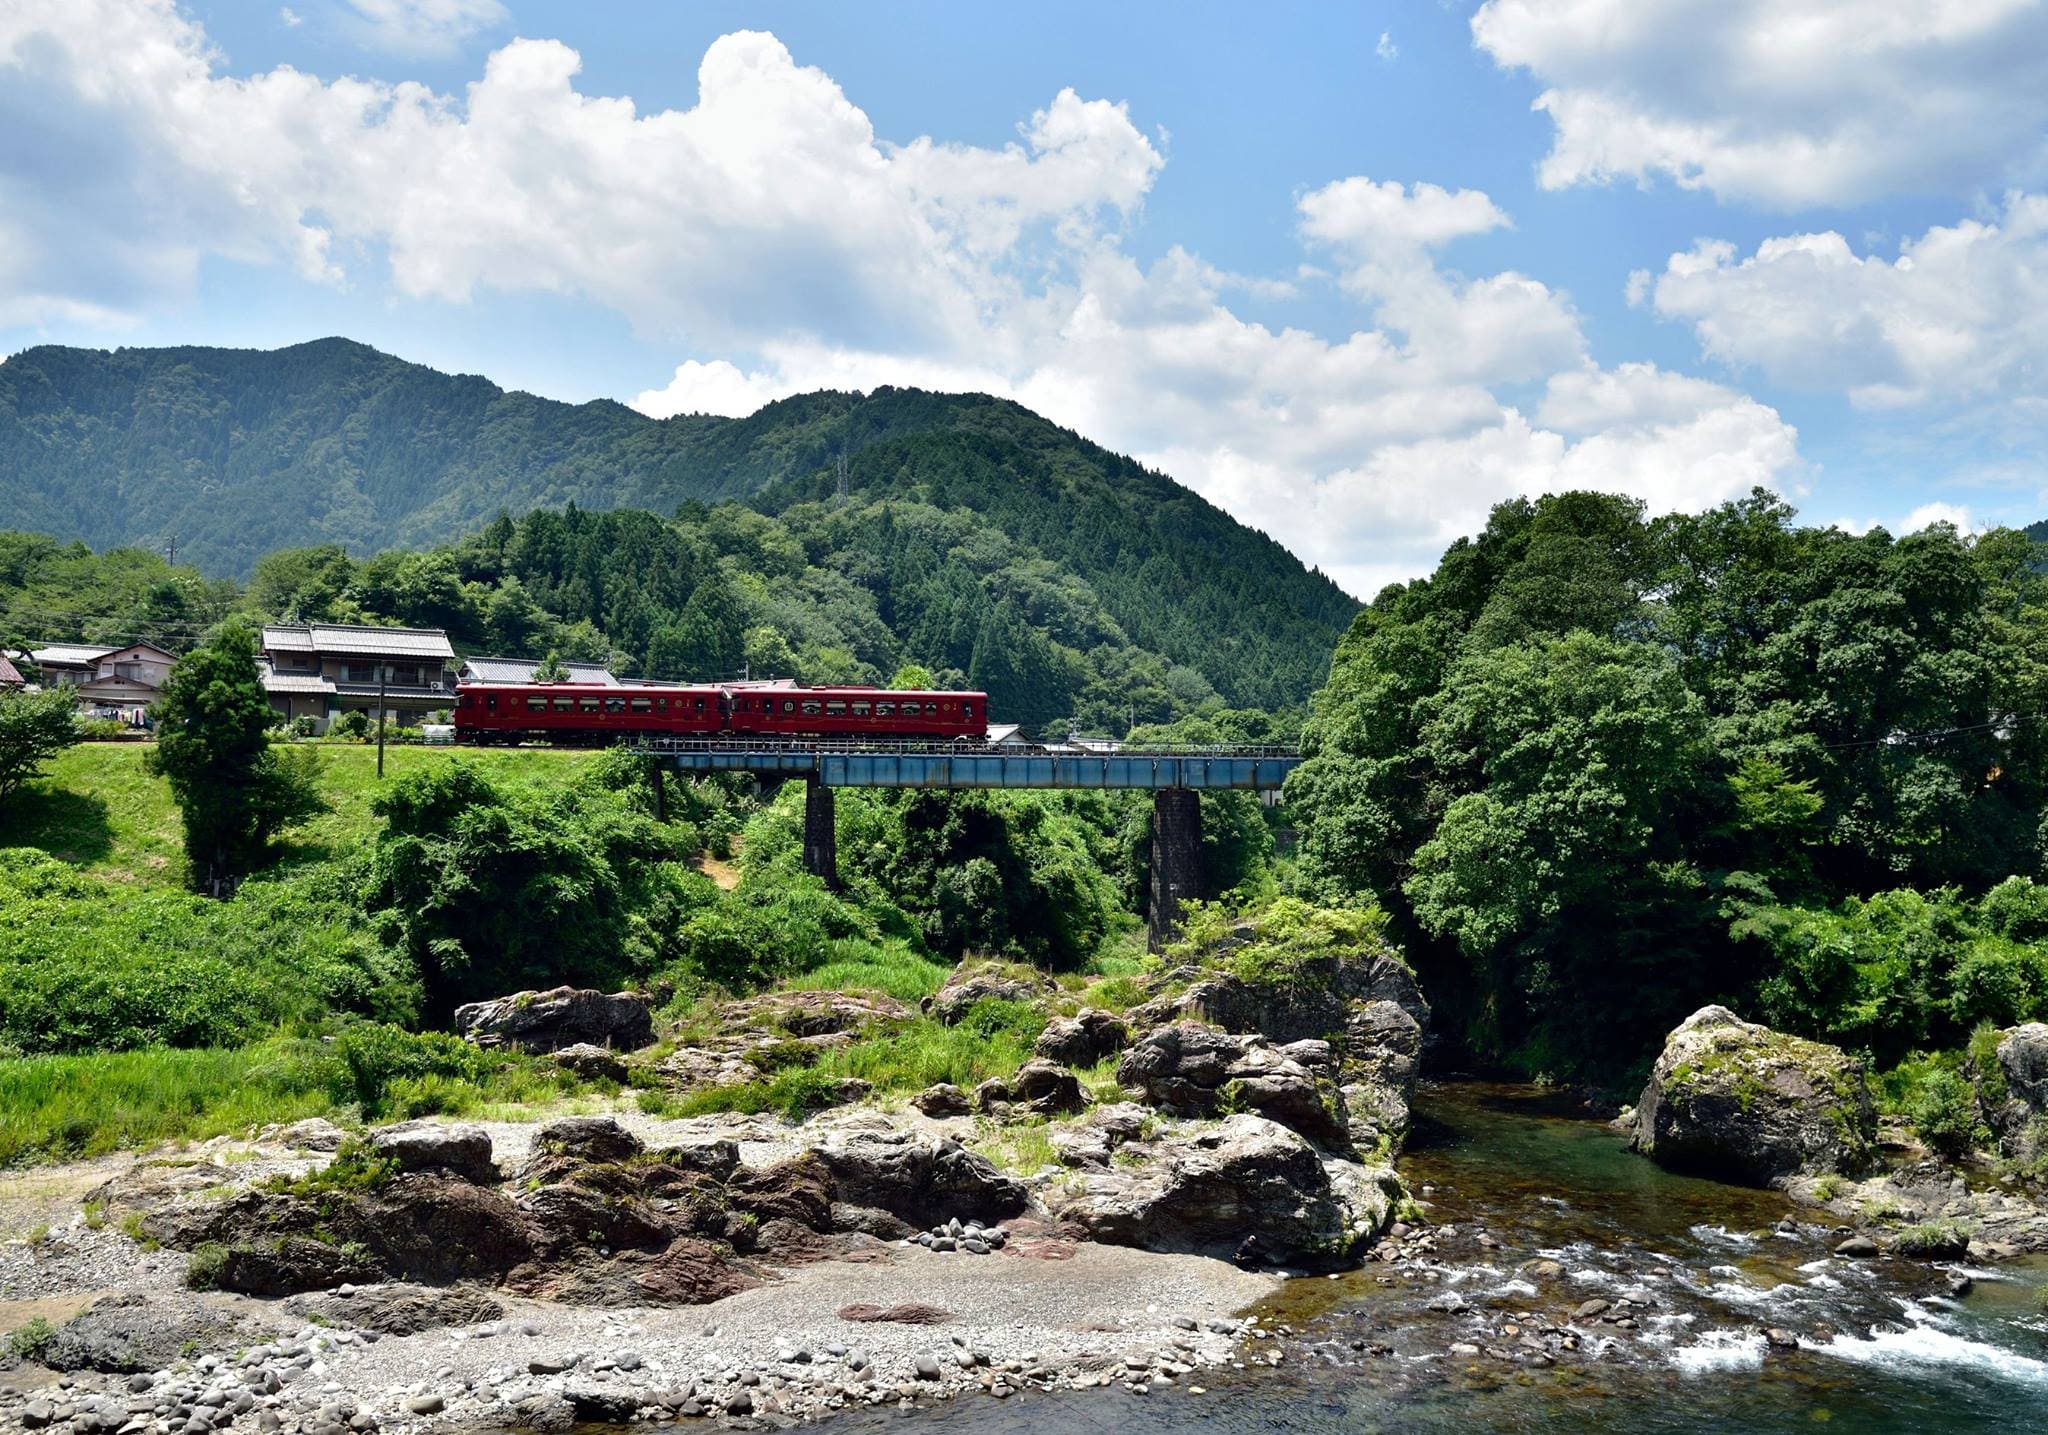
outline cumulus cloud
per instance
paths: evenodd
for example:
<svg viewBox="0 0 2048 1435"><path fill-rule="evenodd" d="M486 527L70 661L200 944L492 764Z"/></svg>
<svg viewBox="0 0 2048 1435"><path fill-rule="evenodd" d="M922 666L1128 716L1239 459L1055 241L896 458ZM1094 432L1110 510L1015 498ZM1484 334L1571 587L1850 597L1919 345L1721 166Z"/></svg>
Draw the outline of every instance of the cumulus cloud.
<svg viewBox="0 0 2048 1435"><path fill-rule="evenodd" d="M1503 67L1526 70L1546 87L1534 103L1554 124L1554 143L1539 172L1546 186L1665 176L1681 186L1785 208L1857 202L1892 193L1963 193L2032 179L2043 169L2048 107L2048 7L2035 0L1600 0L1486 0L1470 21L1475 43Z"/></svg>
<svg viewBox="0 0 2048 1435"><path fill-rule="evenodd" d="M701 57L695 106L653 112L578 88L579 56L557 41L516 39L494 52L464 93L279 70L229 76L198 25L165 0L22 0L0 12L0 127L21 141L0 148L0 324L111 323L187 299L203 259L289 264L308 280L458 303L501 290L571 295L616 311L684 360L634 401L646 413L743 413L794 391L896 384L1003 394L1168 472L1362 592L1425 569L1499 499L1579 483L1638 494L1660 507L1689 506L1801 477L1795 432L1775 412L1732 390L1637 364L1607 371L1593 364L1569 297L1515 271L1467 276L1449 262L1459 243L1511 223L1486 193L1352 176L1299 199L1300 240L1318 262L1288 280L1227 274L1179 246L1141 264L1124 243L1166 156L1120 103L1059 91L1000 147L883 138L833 79L760 32L722 36ZM1334 336L1255 322L1231 307L1235 294L1273 298L1332 281L1359 306L1356 327ZM1542 386L1530 414L1496 391Z"/></svg>
<svg viewBox="0 0 2048 1435"><path fill-rule="evenodd" d="M467 41L506 22L510 18L501 0L345 0L355 19L353 27L366 44L404 57L444 56L455 52ZM286 23L297 24L296 17Z"/></svg>
<svg viewBox="0 0 2048 1435"><path fill-rule="evenodd" d="M1647 293L1657 313L1692 324L1705 353L1735 366L1753 367L1786 386L1840 390L1864 408L1891 408L1997 399L2011 412L2042 414L2048 402L2048 196L2015 193L1993 218L1935 227L1900 244L1896 258L1858 254L1839 232L1805 233L1767 239L1745 258L1726 242L1709 240L1672 257Z"/></svg>

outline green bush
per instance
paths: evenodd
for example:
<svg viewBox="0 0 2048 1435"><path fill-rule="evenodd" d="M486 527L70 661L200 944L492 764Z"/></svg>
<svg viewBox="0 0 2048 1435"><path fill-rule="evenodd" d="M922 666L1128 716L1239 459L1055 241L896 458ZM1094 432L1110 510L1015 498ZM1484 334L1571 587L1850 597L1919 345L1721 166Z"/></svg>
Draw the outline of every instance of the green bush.
<svg viewBox="0 0 2048 1435"><path fill-rule="evenodd" d="M1935 1070L1927 1075L1912 1106L1911 1115L1915 1131L1931 1150L1955 1160L1990 1142L1990 1133L1981 1123L1976 1092L1969 1082L1950 1070Z"/></svg>
<svg viewBox="0 0 2048 1435"><path fill-rule="evenodd" d="M206 1242L194 1247L189 1256L184 1279L188 1288L201 1291L218 1289L228 1256L227 1248L218 1242Z"/></svg>
<svg viewBox="0 0 2048 1435"><path fill-rule="evenodd" d="M232 900L218 901L160 889L143 889L86 876L31 849L0 849L0 1037L19 1051L33 1053L238 1044L263 1031L314 1022L337 1010L409 1020L419 998L406 965L372 940L332 874L246 881Z"/></svg>
<svg viewBox="0 0 2048 1435"><path fill-rule="evenodd" d="M10 1353L19 1359L32 1361L39 1358L55 1334L54 1328L48 1320L42 1317L34 1317L8 1334L7 1347Z"/></svg>

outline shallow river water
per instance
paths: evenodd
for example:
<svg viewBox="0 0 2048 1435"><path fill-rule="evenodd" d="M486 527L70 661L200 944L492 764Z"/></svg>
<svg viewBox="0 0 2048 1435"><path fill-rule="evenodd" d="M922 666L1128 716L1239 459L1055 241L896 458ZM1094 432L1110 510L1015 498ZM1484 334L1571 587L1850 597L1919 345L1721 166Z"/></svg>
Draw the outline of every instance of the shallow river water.
<svg viewBox="0 0 2048 1435"><path fill-rule="evenodd" d="M1828 1253L1838 1238L1774 1195L1672 1175L1627 1152L1613 1131L1532 1088L1453 1082L1424 1087L1404 1173L1413 1189L1428 1187L1432 1221L1442 1228L1433 1258L1292 1283L1259 1311L1267 1328L1292 1331L1253 1350L1283 1353L1280 1365L1201 1373L1206 1394L1166 1388L1140 1397L1117 1388L1008 1400L966 1398L932 1410L851 1413L821 1427L838 1435L894 1428L978 1435L1046 1435L1050 1432L1530 1432L1914 1432L2048 1431L2048 1315L2037 1302L2048 1272L2040 1263L1992 1269L1846 1260ZM1631 1327L1571 1319L1579 1302L1627 1296ZM1524 1343L1564 1325L1579 1333L1579 1345L1531 1365ZM1782 1327L1800 1338L1797 1350L1770 1350L1758 1326ZM1530 1260L1555 1260L1563 1274L1527 1280L1516 1269ZM1975 1282L1960 1299L1947 1292L1958 1273ZM1454 1342L1480 1347L1479 1355L1452 1353Z"/></svg>

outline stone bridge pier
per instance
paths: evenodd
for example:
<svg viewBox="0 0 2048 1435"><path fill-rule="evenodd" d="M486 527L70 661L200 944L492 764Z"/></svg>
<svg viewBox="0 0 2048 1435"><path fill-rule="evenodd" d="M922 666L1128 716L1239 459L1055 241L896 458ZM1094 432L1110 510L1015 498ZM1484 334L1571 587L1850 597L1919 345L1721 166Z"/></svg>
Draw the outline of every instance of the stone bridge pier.
<svg viewBox="0 0 2048 1435"><path fill-rule="evenodd" d="M1198 792L1183 788L1160 788L1154 795L1148 914L1148 947L1156 953L1177 935L1185 900L1204 896L1201 862L1201 824Z"/></svg>
<svg viewBox="0 0 2048 1435"><path fill-rule="evenodd" d="M823 782L813 778L804 780L806 793L803 852L805 870L820 878L835 891L840 887L836 862L836 809L833 790Z"/></svg>

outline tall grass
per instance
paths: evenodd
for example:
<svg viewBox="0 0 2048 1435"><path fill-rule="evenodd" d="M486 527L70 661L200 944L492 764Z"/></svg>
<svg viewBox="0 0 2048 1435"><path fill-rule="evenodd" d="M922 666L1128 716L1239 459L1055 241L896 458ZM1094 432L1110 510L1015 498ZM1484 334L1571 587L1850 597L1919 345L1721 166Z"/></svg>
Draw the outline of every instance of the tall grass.
<svg viewBox="0 0 2048 1435"><path fill-rule="evenodd" d="M827 942L826 960L810 970L781 984L791 990L877 991L913 1004L941 988L951 968L919 955L905 941L893 940L877 943L854 939L840 939Z"/></svg>
<svg viewBox="0 0 2048 1435"><path fill-rule="evenodd" d="M240 1133L270 1122L284 1123L316 1115L340 1121L459 1114L558 1097L579 1084L550 1063L512 1054L482 1051L448 1037L421 1036L367 1023L350 1028L337 1039L275 1038L235 1049L152 1049L94 1054L0 1059L0 1166L104 1154L109 1151Z"/></svg>

